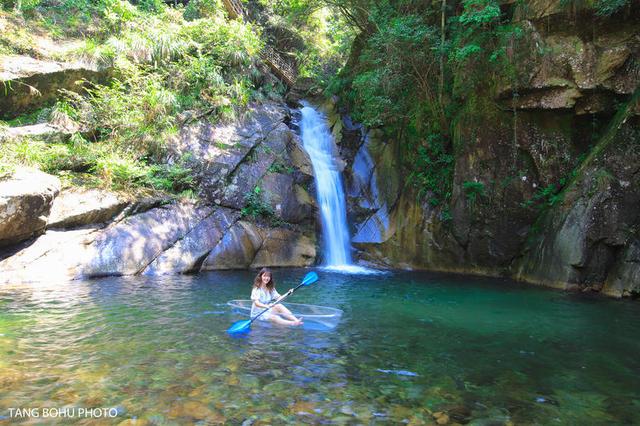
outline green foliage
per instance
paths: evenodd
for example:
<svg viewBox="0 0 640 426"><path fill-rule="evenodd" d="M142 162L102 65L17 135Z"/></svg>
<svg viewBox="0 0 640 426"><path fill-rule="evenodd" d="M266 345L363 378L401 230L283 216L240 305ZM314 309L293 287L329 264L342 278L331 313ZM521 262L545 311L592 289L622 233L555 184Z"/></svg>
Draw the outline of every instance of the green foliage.
<svg viewBox="0 0 640 426"><path fill-rule="evenodd" d="M425 142L418 146L414 157L410 159L413 171L409 174L408 181L413 187L417 189L419 198L426 198L433 207L449 200L451 196L451 189L454 161L454 157L446 151L445 144L440 135L430 135Z"/></svg>
<svg viewBox="0 0 640 426"><path fill-rule="evenodd" d="M472 204L474 204L478 198L485 195L485 185L481 182L470 181L466 181L461 185L467 199Z"/></svg>
<svg viewBox="0 0 640 426"><path fill-rule="evenodd" d="M210 17L215 15L221 13L222 9L221 0L191 0L187 5L184 11L184 18L189 21Z"/></svg>
<svg viewBox="0 0 640 426"><path fill-rule="evenodd" d="M191 194L196 192L197 188L197 181L194 176L194 171L189 165L190 156L183 156L177 163L169 165L168 164L152 165L146 175L151 187L168 192L180 194Z"/></svg>
<svg viewBox="0 0 640 426"><path fill-rule="evenodd" d="M245 207L241 211L242 216L245 217L259 218L259 217L272 219L275 215L273 209L267 204L263 202L261 197L262 189L257 185L253 190L245 194Z"/></svg>
<svg viewBox="0 0 640 426"><path fill-rule="evenodd" d="M275 161L268 169L268 172L273 173L283 173L290 174L294 173L295 169L294 168L279 161Z"/></svg>
<svg viewBox="0 0 640 426"><path fill-rule="evenodd" d="M500 17L500 10L498 2L495 0L463 0L464 11L458 18L461 24L468 27L486 27L497 22Z"/></svg>
<svg viewBox="0 0 640 426"><path fill-rule="evenodd" d="M630 0L598 0L595 5L596 13L601 16L609 16L614 14L623 8L630 4Z"/></svg>

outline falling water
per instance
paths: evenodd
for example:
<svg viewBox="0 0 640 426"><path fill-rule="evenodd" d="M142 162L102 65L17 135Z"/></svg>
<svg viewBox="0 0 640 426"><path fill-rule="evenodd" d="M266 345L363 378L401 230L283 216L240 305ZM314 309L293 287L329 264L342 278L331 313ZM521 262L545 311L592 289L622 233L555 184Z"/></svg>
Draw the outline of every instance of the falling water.
<svg viewBox="0 0 640 426"><path fill-rule="evenodd" d="M345 198L340 173L332 156L333 140L326 122L323 116L310 106L304 106L301 110L302 117L301 124L301 132L304 148L310 156L315 176L317 199L321 213L325 259L326 267L338 269L348 269L352 262L350 250L350 242L347 224Z"/></svg>

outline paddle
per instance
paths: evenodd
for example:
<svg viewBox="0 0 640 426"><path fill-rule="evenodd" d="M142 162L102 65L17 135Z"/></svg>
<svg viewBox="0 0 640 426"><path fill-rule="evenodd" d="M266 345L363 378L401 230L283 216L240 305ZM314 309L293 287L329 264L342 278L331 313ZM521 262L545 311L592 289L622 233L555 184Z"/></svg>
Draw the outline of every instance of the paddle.
<svg viewBox="0 0 640 426"><path fill-rule="evenodd" d="M261 312L253 318L249 320L242 320L238 321L231 325L227 331L227 333L232 334L237 334L250 331L251 323L271 308L266 308ZM294 288L290 290L273 304L274 305L281 303L284 299L290 295L302 286L307 286L315 283L318 279L317 273L312 271L312 272L307 273L299 285Z"/></svg>

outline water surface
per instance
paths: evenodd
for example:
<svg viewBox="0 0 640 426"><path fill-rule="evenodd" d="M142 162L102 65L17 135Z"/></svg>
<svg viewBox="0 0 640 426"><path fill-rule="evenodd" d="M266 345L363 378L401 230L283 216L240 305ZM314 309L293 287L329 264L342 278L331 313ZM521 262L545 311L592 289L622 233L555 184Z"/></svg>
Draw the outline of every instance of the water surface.
<svg viewBox="0 0 640 426"><path fill-rule="evenodd" d="M357 275L335 274L320 270L320 282L297 291L290 301L338 307L344 311L340 325L330 333L254 326L246 339L229 338L224 331L237 318L225 305L227 300L249 297L253 272L218 272L189 276L113 278L80 282L0 286L0 416L7 416L9 407L116 407L117 418L101 419L105 424L117 424L129 418L149 420L150 424L252 424L325 424L431 424L434 412L446 413L452 422L476 424L640 424L640 310L637 303L521 286L508 281L405 272L382 275ZM307 270L275 270L280 293L295 285ZM97 420L72 418L59 422L95 424Z"/></svg>

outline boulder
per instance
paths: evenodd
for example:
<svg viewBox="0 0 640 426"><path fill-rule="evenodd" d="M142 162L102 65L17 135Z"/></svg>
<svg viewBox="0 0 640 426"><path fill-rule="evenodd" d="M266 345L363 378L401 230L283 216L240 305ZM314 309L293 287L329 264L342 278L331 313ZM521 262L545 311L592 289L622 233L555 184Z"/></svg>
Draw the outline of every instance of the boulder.
<svg viewBox="0 0 640 426"><path fill-rule="evenodd" d="M0 262L0 283L39 282L50 282L78 278L82 266L88 257L88 245L92 243L99 234L99 228L94 227L85 228L67 231L61 230L49 230L31 244L18 250L14 255Z"/></svg>
<svg viewBox="0 0 640 426"><path fill-rule="evenodd" d="M61 185L59 179L55 177L34 169L19 168L13 175L0 181L0 247L14 244L40 234L44 231L54 198L58 195Z"/></svg>
<svg viewBox="0 0 640 426"><path fill-rule="evenodd" d="M157 275L171 273L181 273L190 272L198 269L203 259L213 248L217 246L221 238L227 233L229 229L239 218L239 212L223 208L219 208L200 222L196 226L173 245L156 258L143 272L144 275Z"/></svg>
<svg viewBox="0 0 640 426"><path fill-rule="evenodd" d="M41 140L45 142L52 143L66 142L71 137L71 132L48 123L37 123L39 124L17 127L10 127L0 130L0 141L6 140L29 139Z"/></svg>
<svg viewBox="0 0 640 426"><path fill-rule="evenodd" d="M99 189L86 189L74 188L76 189L65 190L54 200L47 227L48 229L55 228L71 228L90 224L103 223L108 221L120 213L130 203L119 195L112 192Z"/></svg>
<svg viewBox="0 0 640 426"><path fill-rule="evenodd" d="M238 221L229 231L212 251L202 264L202 270L257 268L265 266L286 267L296 267L309 266L314 263L316 255L315 241L311 238L298 232L283 228L261 228L251 223L244 221Z"/></svg>
<svg viewBox="0 0 640 426"><path fill-rule="evenodd" d="M198 207L192 203L184 202L152 209L137 215L128 217L120 222L113 224L100 233L96 240L91 244L86 262L83 266L81 272L84 277L91 277L117 275L130 275L139 273L152 262L162 253L191 231L195 226L212 213L213 209L209 207Z"/></svg>
<svg viewBox="0 0 640 426"><path fill-rule="evenodd" d="M77 91L83 87L77 82L88 81L99 83L105 82L109 75L109 71L101 71L91 65L82 63L68 63L35 59L27 56L11 55L0 58L0 82L10 89L0 91L0 119L10 119L27 112L32 111L57 99L59 95L57 90L62 89Z"/></svg>
<svg viewBox="0 0 640 426"><path fill-rule="evenodd" d="M314 239L291 230L282 228L273 228L263 230L263 242L251 265L252 268L257 268L265 266L296 267L310 266L314 263L316 255L316 248Z"/></svg>
<svg viewBox="0 0 640 426"><path fill-rule="evenodd" d="M203 263L201 269L208 270L241 269L248 268L251 264L257 252L261 247L263 240L261 233L257 226L249 222L243 221L239 221L231 227L219 242L211 251Z"/></svg>

